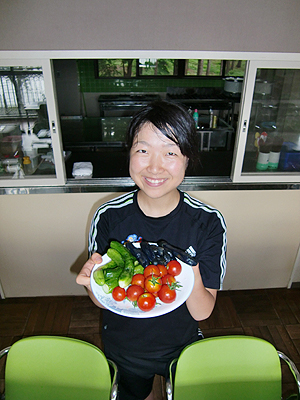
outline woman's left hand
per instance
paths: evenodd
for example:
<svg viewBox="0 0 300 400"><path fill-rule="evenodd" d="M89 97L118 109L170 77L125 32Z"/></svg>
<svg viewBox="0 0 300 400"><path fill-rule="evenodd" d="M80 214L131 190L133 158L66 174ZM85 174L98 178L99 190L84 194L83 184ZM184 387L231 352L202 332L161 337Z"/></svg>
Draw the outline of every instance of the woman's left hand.
<svg viewBox="0 0 300 400"><path fill-rule="evenodd" d="M200 273L199 264L195 266L191 267L193 269L195 280L193 289L189 297L186 302L187 307L191 315L194 319L198 321L206 319L210 316L214 308L216 300L217 294L217 289L213 289L205 288L203 284L202 278Z"/></svg>

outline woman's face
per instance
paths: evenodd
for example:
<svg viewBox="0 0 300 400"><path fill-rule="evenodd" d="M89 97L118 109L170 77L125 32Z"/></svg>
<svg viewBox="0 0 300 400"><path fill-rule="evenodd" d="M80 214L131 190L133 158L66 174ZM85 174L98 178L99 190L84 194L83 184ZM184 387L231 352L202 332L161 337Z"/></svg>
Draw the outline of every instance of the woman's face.
<svg viewBox="0 0 300 400"><path fill-rule="evenodd" d="M129 169L131 177L137 185L148 197L157 199L177 192L177 188L184 178L188 160L188 158L182 154L178 145L166 137L155 128L152 124L148 123L143 126L138 133L133 141L132 147L130 151L130 164Z"/></svg>

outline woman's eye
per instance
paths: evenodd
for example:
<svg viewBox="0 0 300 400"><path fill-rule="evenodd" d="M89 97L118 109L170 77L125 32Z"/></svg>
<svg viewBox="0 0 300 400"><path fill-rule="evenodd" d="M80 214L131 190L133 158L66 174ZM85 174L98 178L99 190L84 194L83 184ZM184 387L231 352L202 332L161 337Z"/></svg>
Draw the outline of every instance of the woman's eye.
<svg viewBox="0 0 300 400"><path fill-rule="evenodd" d="M167 155L172 156L176 156L176 153L172 152L168 152Z"/></svg>
<svg viewBox="0 0 300 400"><path fill-rule="evenodd" d="M138 149L137 152L140 153L146 153L146 150L142 149Z"/></svg>

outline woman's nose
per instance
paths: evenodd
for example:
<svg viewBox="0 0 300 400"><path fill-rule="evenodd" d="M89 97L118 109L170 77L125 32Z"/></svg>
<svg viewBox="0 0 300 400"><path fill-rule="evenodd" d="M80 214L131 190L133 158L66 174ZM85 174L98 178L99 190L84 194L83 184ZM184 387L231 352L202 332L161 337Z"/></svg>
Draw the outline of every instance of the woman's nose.
<svg viewBox="0 0 300 400"><path fill-rule="evenodd" d="M163 169L163 162L159 154L155 153L149 158L148 171L154 174L156 174L162 171Z"/></svg>

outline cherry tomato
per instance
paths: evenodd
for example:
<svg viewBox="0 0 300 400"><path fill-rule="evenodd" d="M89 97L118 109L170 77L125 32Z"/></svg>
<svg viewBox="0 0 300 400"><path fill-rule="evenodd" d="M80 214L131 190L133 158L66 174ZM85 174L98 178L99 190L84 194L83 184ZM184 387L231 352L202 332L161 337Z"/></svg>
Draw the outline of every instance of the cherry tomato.
<svg viewBox="0 0 300 400"><path fill-rule="evenodd" d="M171 260L167 265L168 270L168 274L170 274L174 276L176 276L180 274L182 270L181 264L176 260Z"/></svg>
<svg viewBox="0 0 300 400"><path fill-rule="evenodd" d="M132 285L128 287L126 293L127 298L131 301L137 301L140 295L144 293L144 289L140 286L136 285Z"/></svg>
<svg viewBox="0 0 300 400"><path fill-rule="evenodd" d="M166 267L164 265L158 264L157 267L159 268L160 274L159 272L160 277L161 277L165 276L168 272Z"/></svg>
<svg viewBox="0 0 300 400"><path fill-rule="evenodd" d="M163 284L165 285L162 285L161 289L158 293L158 296L161 301L165 303L172 303L176 298L176 291L171 289L168 284Z"/></svg>
<svg viewBox="0 0 300 400"><path fill-rule="evenodd" d="M156 301L156 300L153 294L148 292L147 292L140 295L137 301L137 304L138 306L141 310L146 312L151 310L155 307Z"/></svg>
<svg viewBox="0 0 300 400"><path fill-rule="evenodd" d="M126 292L125 289L118 286L113 289L112 294L113 299L117 301L122 301L124 300L126 296Z"/></svg>
<svg viewBox="0 0 300 400"><path fill-rule="evenodd" d="M160 277L161 276L152 274L152 275L146 277L145 280L145 290L151 293L154 293L159 291L161 287L162 282Z"/></svg>
<svg viewBox="0 0 300 400"><path fill-rule="evenodd" d="M153 274L156 275L160 275L160 271L158 267L158 266L150 264L150 265L147 266L144 270L144 275L145 277L149 276Z"/></svg>
<svg viewBox="0 0 300 400"><path fill-rule="evenodd" d="M172 275L170 274L168 274L162 277L162 284L167 284L171 285L171 284L176 282L176 278Z"/></svg>
<svg viewBox="0 0 300 400"><path fill-rule="evenodd" d="M145 278L143 274L135 274L132 279L131 284L132 285L137 285L142 287L143 288L144 288L144 284Z"/></svg>

